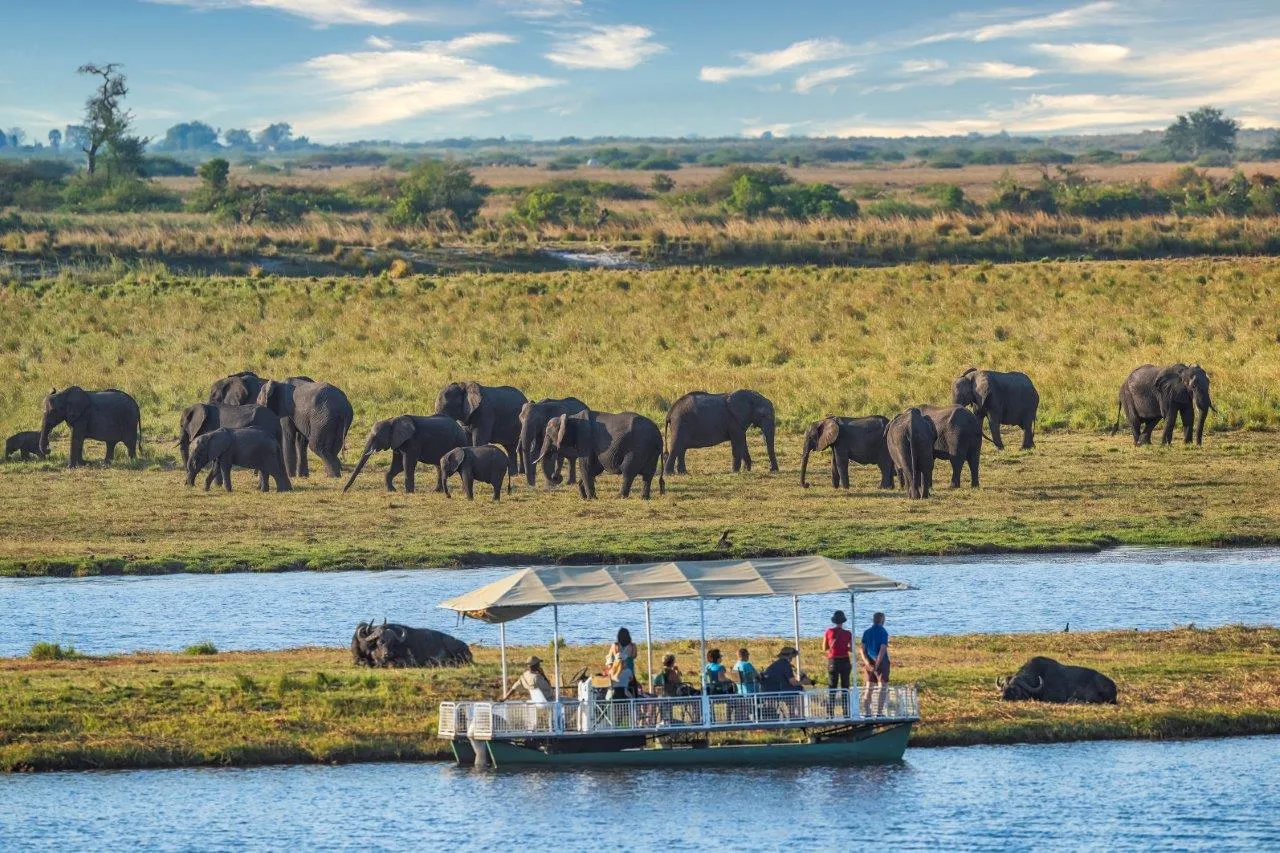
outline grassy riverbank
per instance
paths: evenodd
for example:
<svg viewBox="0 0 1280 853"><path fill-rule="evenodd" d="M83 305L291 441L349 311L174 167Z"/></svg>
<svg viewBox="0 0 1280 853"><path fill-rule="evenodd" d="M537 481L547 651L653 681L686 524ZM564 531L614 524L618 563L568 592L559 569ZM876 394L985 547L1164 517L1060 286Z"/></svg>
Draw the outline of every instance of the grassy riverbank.
<svg viewBox="0 0 1280 853"><path fill-rule="evenodd" d="M39 426L41 399L50 386L121 387L141 403L146 446L138 464L67 472L65 427L48 462L0 464L0 575L388 567L711 555L721 530L733 529L734 554L823 552L833 556L1095 548L1112 544L1256 544L1280 541L1280 509L1270 489L1280 472L1280 360L1280 260L1052 263L992 266L914 265L871 270L755 268L306 280L174 278L160 271L117 279L69 279L1 288L0 371L14 380L0 392L0 434ZM242 473L233 496L187 490L173 466L179 412L204 397L213 378L247 367L275 377L306 373L344 387L356 410L347 464L374 420L405 412L431 412L438 388L460 377L517 385L532 397L577 395L602 411L636 410L660 421L671 402L690 388L757 388L778 405L781 476L730 474L727 447L690 452L691 477L670 480L668 496L646 503L615 499L616 477L603 477L600 501L587 506L565 488L551 495L520 488L500 505L382 491L383 456L345 496L334 481L316 477L288 495L253 493ZM876 489L873 473L857 468L848 495L823 484L825 457L814 458L807 492L798 486L799 436L808 422L826 414L893 414L907 405L949 399L951 378L970 364L1029 370L1042 392L1038 445L1033 452L984 450L983 489L940 490L933 501L915 504ZM1133 365L1200 361L1211 373L1216 407L1203 448L1131 448L1128 437L1102 431L1114 419L1116 390ZM764 462L755 433L751 453Z"/></svg>
<svg viewBox="0 0 1280 853"><path fill-rule="evenodd" d="M444 756L443 744L434 739L437 705L444 698L492 698L499 687L497 650L477 649L477 665L450 671L374 671L354 669L344 650L324 649L206 655L147 654L54 661L0 659L0 771L426 759ZM895 640L895 677L920 684L923 721L913 736L913 747L1114 738L1150 739L1280 733L1280 630L1229 627L1211 630L910 638ZM1033 654L1101 668L1118 682L1121 700L1118 706L1057 706L999 702L992 682ZM603 647L570 647L564 650L564 669L596 664L603 656ZM687 670L695 668L697 641L665 643L654 653L675 652ZM757 659L765 659L782 641L748 641ZM802 651L815 661L816 645L807 643ZM512 661L528 654L530 649L512 650ZM737 641L722 640L721 648L737 648Z"/></svg>

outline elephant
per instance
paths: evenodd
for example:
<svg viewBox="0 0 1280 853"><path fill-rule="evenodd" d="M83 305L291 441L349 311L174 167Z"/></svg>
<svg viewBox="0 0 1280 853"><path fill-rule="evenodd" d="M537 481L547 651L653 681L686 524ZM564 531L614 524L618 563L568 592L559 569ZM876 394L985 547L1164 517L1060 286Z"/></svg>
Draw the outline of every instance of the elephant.
<svg viewBox="0 0 1280 853"><path fill-rule="evenodd" d="M282 442L282 430L281 419L267 408L253 404L241 405L223 405L203 403L190 406L181 415L178 442L184 467L188 462L191 443L199 436L222 427L235 428L255 427L261 429L278 442Z"/></svg>
<svg viewBox="0 0 1280 853"><path fill-rule="evenodd" d="M528 401L523 404L519 415L520 431L518 444L521 456L526 461L523 466L529 486L535 486L537 467L527 461L537 456L545 435L546 424L550 419L562 414L575 414L588 409L586 404L573 396L559 399L546 398L537 402ZM553 452L543 459L541 467L548 487L561 481L560 471L563 460ZM568 459L568 484L576 483L576 459Z"/></svg>
<svg viewBox="0 0 1280 853"><path fill-rule="evenodd" d="M849 461L862 465L878 465L881 473L880 488L890 489L894 488L893 465L885 439L885 431L889 422L887 418L880 416L861 417L857 418L829 416L809 426L804 436L802 461L800 475L801 484L805 489L809 487L806 477L810 452L832 449L832 488L849 489Z"/></svg>
<svg viewBox="0 0 1280 853"><path fill-rule="evenodd" d="M665 424L670 441L665 470L667 474L686 473L685 456L687 449L709 447L726 442L731 443L733 471L738 473L743 466L750 472L752 463L746 440L746 430L751 427L758 427L762 433L772 473L779 471L774 447L775 429L775 416L773 403L758 392L746 388L724 394L714 394L703 391L690 392L677 399L667 412Z"/></svg>
<svg viewBox="0 0 1280 853"><path fill-rule="evenodd" d="M282 381L265 381L259 391L256 403L266 407L287 422L282 424L284 454L289 476L309 477L307 454L308 446L323 460L328 476L336 478L341 476L342 466L339 458L354 417L352 407L345 393L335 386L303 377L292 377Z"/></svg>
<svg viewBox="0 0 1280 853"><path fill-rule="evenodd" d="M1034 429L1039 403L1039 394L1030 378L1023 372L998 372L969 367L953 381L953 404L960 406L973 406L980 426L984 418L989 422L992 443L1001 451L1004 447L1000 431L1000 425L1020 426L1023 431L1022 450L1034 448Z"/></svg>
<svg viewBox="0 0 1280 853"><path fill-rule="evenodd" d="M223 378L217 381L212 385L208 399L210 404L233 405L243 405L252 404L256 401L262 385L266 381L251 371L242 371Z"/></svg>
<svg viewBox="0 0 1280 853"><path fill-rule="evenodd" d="M369 432L362 455L343 488L344 493L349 489L373 453L388 450L394 451L390 466L385 476L386 491L395 492L394 478L403 470L405 491L412 494L415 490L415 472L418 464L437 465L440 458L453 449L468 446L469 439L463 427L455 420L446 416L417 416L407 414L377 422ZM443 479L438 469L436 491L443 491Z"/></svg>
<svg viewBox="0 0 1280 853"><path fill-rule="evenodd" d="M571 415L558 415L547 424L541 452L533 464L538 464L551 452L582 460L578 487L581 497L588 500L596 498L595 479L602 472L622 474L620 497L628 497L635 478L639 475L643 480L642 499L650 499L653 476L657 473L660 493L665 494L665 481L660 470L663 449L662 435L653 421L634 412L609 413L587 410Z"/></svg>
<svg viewBox="0 0 1280 853"><path fill-rule="evenodd" d="M1080 666L1064 665L1048 657L1038 656L1028 661L1011 677L1002 677L995 682L1003 700L1010 701L1031 700L1058 703L1076 703L1117 704L1117 688L1113 680L1094 669Z"/></svg>
<svg viewBox="0 0 1280 853"><path fill-rule="evenodd" d="M207 492L215 478L215 472L220 472L222 483L227 492L232 492L231 471L233 466L258 471L259 491L269 491L269 478L275 478L277 492L291 491L291 483L282 463L279 442L266 431L256 427L236 428L224 427L198 436L193 444L186 466L186 484L194 487L195 478L204 467L212 465L213 469L206 478L204 487Z"/></svg>
<svg viewBox="0 0 1280 853"><path fill-rule="evenodd" d="M911 408L901 413L891 420L886 428L885 435L889 453L899 477L900 484L906 487L909 499L928 499L932 486L932 478L934 463L934 448L937 441L937 433L933 422L923 414L919 408Z"/></svg>
<svg viewBox="0 0 1280 853"><path fill-rule="evenodd" d="M520 455L520 413L527 399L523 392L511 386L484 386L472 381L447 384L438 394L435 414L449 416L462 423L468 432L472 446L498 444L505 449L509 457L509 475L515 475L524 468Z"/></svg>
<svg viewBox="0 0 1280 853"><path fill-rule="evenodd" d="M922 405L918 407L923 415L932 422L937 435L934 447L934 459L949 460L952 467L951 488L960 487L962 470L967 462L969 468L971 488L979 488L979 470L983 436L979 418L962 405L946 405L942 406Z"/></svg>
<svg viewBox="0 0 1280 853"><path fill-rule="evenodd" d="M450 635L430 629L413 628L400 624L387 624L385 620L382 625L364 622L359 623L352 638L351 649L354 665L359 666L384 667L436 667L468 665L473 663L472 652L466 643Z"/></svg>
<svg viewBox="0 0 1280 853"><path fill-rule="evenodd" d="M1111 431L1113 435L1118 431L1121 411L1129 422L1135 446L1150 443L1155 424L1164 419L1163 444L1170 445L1177 420L1181 416L1184 430L1184 443L1191 443L1193 432L1193 416L1198 408L1198 416L1195 420L1195 443L1201 445L1204 425L1209 410L1217 412L1210 397L1208 375L1198 363L1190 366L1180 363L1162 367L1144 365L1134 368L1119 390L1117 420Z"/></svg>
<svg viewBox="0 0 1280 853"><path fill-rule="evenodd" d="M64 422L71 427L70 469L84 465L83 444L86 439L105 442L106 446L105 462L112 462L116 445L121 442L125 445L130 459L136 459L142 440L139 406L134 398L125 392L115 389L87 392L78 386L70 386L61 391L53 388L44 401L42 425L39 437L39 450L43 455L48 455L50 434L55 427Z"/></svg>
<svg viewBox="0 0 1280 853"><path fill-rule="evenodd" d="M439 461L441 479L446 497L451 497L448 486L448 480L455 472L460 475L467 500L474 500L474 483L476 479L489 484L493 487L493 501L500 500L504 480L506 480L508 495L511 491L511 484L508 475L508 456L495 444L476 447L460 447L449 451Z"/></svg>
<svg viewBox="0 0 1280 853"><path fill-rule="evenodd" d="M21 461L28 461L33 455L43 460L47 454L41 450L40 441L40 433L36 431L23 431L14 434L6 440L4 457L6 460L15 452L19 453Z"/></svg>

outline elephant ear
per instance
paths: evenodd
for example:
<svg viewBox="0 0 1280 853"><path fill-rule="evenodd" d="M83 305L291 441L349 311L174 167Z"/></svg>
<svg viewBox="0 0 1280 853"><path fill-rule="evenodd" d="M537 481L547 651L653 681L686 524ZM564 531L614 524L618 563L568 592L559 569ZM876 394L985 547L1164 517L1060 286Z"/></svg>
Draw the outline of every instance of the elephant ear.
<svg viewBox="0 0 1280 853"><path fill-rule="evenodd" d="M198 404L191 407L187 421L187 426L188 434L192 436L197 436L202 434L204 425L208 419L209 411L209 407L204 404Z"/></svg>
<svg viewBox="0 0 1280 853"><path fill-rule="evenodd" d="M416 432L416 426L411 416L403 415L393 421L390 440L390 445L391 449L398 449L411 439L413 438Z"/></svg>
<svg viewBox="0 0 1280 853"><path fill-rule="evenodd" d="M729 394L726 402L729 415L739 428L745 429L753 421L754 400L749 392L740 390Z"/></svg>
<svg viewBox="0 0 1280 853"><path fill-rule="evenodd" d="M66 419L69 424L78 421L86 415L91 405L89 396L84 390L77 386L72 386L64 391L66 406Z"/></svg>
<svg viewBox="0 0 1280 853"><path fill-rule="evenodd" d="M828 417L821 423L816 445L817 451L823 451L827 449L838 439L839 433L839 422L834 418Z"/></svg>
<svg viewBox="0 0 1280 853"><path fill-rule="evenodd" d="M481 388L476 382L468 382L465 388L465 394L462 405L464 422L470 422L481 407L483 402L483 393Z"/></svg>

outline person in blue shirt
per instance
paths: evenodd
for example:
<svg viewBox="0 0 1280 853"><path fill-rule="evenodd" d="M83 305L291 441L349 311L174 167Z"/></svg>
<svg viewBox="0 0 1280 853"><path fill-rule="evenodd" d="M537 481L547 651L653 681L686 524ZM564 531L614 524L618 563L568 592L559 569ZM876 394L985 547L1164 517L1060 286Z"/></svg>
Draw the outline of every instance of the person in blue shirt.
<svg viewBox="0 0 1280 853"><path fill-rule="evenodd" d="M731 694L736 692L736 686L729 677L728 671L722 662L722 656L719 649L712 649L707 654L707 662L704 668L704 674L703 683L709 695Z"/></svg>
<svg viewBox="0 0 1280 853"><path fill-rule="evenodd" d="M866 687L864 692L862 712L864 716L870 716L871 701L874 688L879 687L878 715L883 717L887 694L890 671L889 646L889 635L884 626L885 616L884 612L876 612L873 617L873 624L862 634L859 655L865 676Z"/></svg>
<svg viewBox="0 0 1280 853"><path fill-rule="evenodd" d="M743 696L757 693L760 689L760 675L750 661L749 649L745 648L739 648L738 659L733 668L738 677L738 693Z"/></svg>

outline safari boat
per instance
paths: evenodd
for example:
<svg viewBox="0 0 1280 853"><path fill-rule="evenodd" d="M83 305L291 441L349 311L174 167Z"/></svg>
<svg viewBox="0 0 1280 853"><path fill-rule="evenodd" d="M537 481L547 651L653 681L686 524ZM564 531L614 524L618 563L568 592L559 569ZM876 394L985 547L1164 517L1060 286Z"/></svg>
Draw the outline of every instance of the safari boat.
<svg viewBox="0 0 1280 853"><path fill-rule="evenodd" d="M548 701L442 702L437 736L449 740L458 764L483 767L702 766L835 765L900 761L913 725L920 719L915 685L872 688L857 685L857 666L850 690L806 689L791 692L622 699L608 699L606 690L583 675L570 690L561 688L559 607L628 602L643 602L650 689L654 672L650 608L653 601L698 600L702 659L706 658L705 600L758 597L790 597L796 648L800 649L799 600L802 595L848 593L852 620L858 594L912 589L907 585L819 555L795 558L666 562L630 565L552 566L525 569L440 606L500 626L503 693L509 685L504 624L549 606L553 614L554 697ZM875 714L863 715L864 702Z"/></svg>

